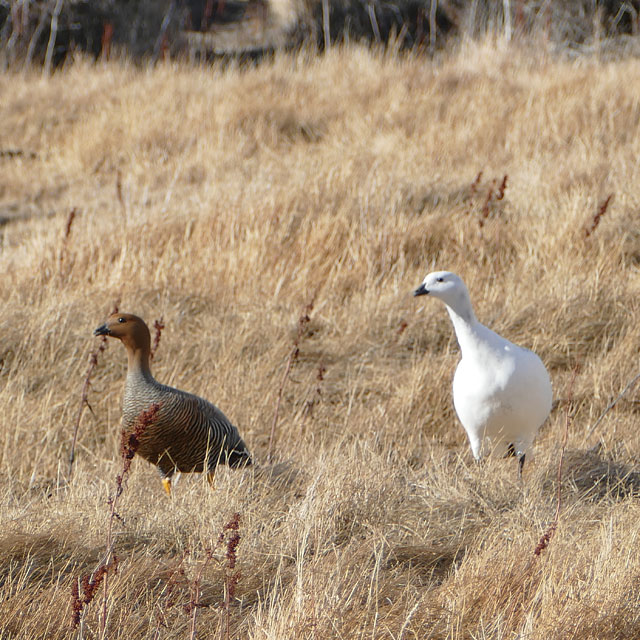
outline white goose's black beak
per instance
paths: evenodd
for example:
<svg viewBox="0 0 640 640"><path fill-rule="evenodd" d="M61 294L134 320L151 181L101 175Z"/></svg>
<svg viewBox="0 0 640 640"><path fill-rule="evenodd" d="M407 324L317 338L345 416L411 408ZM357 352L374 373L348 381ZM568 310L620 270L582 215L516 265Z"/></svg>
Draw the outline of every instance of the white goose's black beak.
<svg viewBox="0 0 640 640"><path fill-rule="evenodd" d="M110 335L111 331L110 330L105 323L94 330L94 336L109 335Z"/></svg>
<svg viewBox="0 0 640 640"><path fill-rule="evenodd" d="M429 291L425 286L423 282L413 293L414 296L427 295L429 294Z"/></svg>

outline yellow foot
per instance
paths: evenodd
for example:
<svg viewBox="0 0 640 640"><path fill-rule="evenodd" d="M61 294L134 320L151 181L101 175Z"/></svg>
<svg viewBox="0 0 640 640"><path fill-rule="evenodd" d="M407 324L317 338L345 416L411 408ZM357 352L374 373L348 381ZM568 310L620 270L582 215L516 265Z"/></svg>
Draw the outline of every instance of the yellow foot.
<svg viewBox="0 0 640 640"><path fill-rule="evenodd" d="M207 480L209 484L212 489L215 489L215 471L208 471L207 474Z"/></svg>
<svg viewBox="0 0 640 640"><path fill-rule="evenodd" d="M162 480L162 484L165 490L169 497L171 496L171 479L169 478L163 478Z"/></svg>

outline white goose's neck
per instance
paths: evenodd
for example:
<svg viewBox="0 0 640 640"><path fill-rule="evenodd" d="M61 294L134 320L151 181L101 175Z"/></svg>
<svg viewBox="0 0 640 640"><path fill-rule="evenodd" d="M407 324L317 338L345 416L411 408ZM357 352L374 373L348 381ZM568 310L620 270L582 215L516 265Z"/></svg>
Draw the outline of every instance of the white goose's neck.
<svg viewBox="0 0 640 640"><path fill-rule="evenodd" d="M445 304L455 330L456 335L463 357L465 353L478 338L478 334L482 326L478 322L475 316L468 293L466 289L460 291L458 296L453 300L448 300Z"/></svg>

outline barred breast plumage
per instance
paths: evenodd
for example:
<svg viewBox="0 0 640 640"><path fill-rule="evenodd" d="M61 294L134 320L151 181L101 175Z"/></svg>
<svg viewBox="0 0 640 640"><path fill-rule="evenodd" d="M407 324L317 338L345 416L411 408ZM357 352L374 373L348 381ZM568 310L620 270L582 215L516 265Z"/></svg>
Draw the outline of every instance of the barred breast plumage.
<svg viewBox="0 0 640 640"><path fill-rule="evenodd" d="M201 472L206 470L211 482L216 465L223 463L235 467L251 464L250 454L237 429L217 407L203 398L159 383L153 378L149 366L150 338L149 331L143 320L134 315L118 313L111 315L107 322L94 331L94 335L105 335L120 339L126 347L128 356L128 368L123 401L123 428L128 431L133 429L141 413L157 403L158 407L151 423L140 436L136 453L158 467L166 490L170 495L171 477L175 471L188 472Z"/></svg>

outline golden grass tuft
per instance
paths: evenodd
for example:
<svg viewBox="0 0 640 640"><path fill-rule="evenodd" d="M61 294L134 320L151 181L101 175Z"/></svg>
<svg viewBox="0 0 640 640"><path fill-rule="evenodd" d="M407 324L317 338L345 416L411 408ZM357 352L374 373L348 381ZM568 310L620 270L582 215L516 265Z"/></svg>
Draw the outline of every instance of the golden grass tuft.
<svg viewBox="0 0 640 640"><path fill-rule="evenodd" d="M5 636L28 639L72 637L72 583L100 567L110 515L107 499L122 465L118 452L125 353L118 343L101 353L86 394L92 410L82 412L71 478L66 464L90 355L98 345L92 333L114 304L164 326L152 365L157 379L212 399L238 425L258 464L250 470L219 470L213 492L199 475L181 475L167 500L153 467L134 457L112 526L118 566L107 583L105 638L212 637L275 638L634 638L639 624L638 385L631 387L590 434L590 428L638 371L640 238L637 195L640 109L635 92L640 72L634 60L561 59L490 41L466 44L435 62L352 47L336 48L322 57L279 55L255 68L188 67L175 62L141 70L124 61L93 66L79 60L47 79L31 73L0 76L0 141L23 155L0 156L0 429L2 533L0 537L0 628ZM473 461L453 410L450 382L459 354L445 310L437 301L410 296L427 271L437 267L458 272L469 286L478 318L510 339L537 350L550 369L557 406L542 430L522 486L511 460ZM568 411L571 415L561 488L562 506L555 536L539 558L532 553L555 514L559 452ZM240 519L235 584L217 537L236 512ZM103 615L94 598L75 633L98 638ZM273 463L266 465L277 402ZM311 300L314 307L302 329L297 319Z"/></svg>

